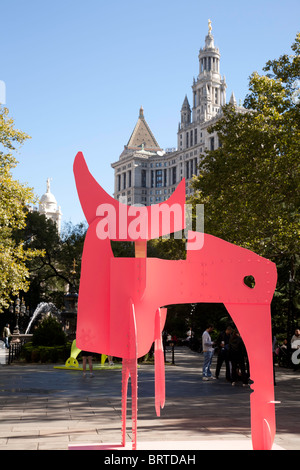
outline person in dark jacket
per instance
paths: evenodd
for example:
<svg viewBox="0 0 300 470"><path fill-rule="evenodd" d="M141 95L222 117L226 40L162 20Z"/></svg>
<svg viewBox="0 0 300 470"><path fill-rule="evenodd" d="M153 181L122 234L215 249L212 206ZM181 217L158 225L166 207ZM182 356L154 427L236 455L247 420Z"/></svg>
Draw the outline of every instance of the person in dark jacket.
<svg viewBox="0 0 300 470"><path fill-rule="evenodd" d="M234 330L229 341L229 359L231 363L231 369L232 367L231 376L231 381L232 385L235 385L239 377L239 371L240 371L243 384L245 387L248 383L248 376L246 372L246 367L245 360L247 355L245 347L241 337L238 331Z"/></svg>
<svg viewBox="0 0 300 470"><path fill-rule="evenodd" d="M226 380L231 381L230 365L229 358L229 342L232 332L232 328L231 326L227 326L226 330L220 333L218 337L217 342L218 353L216 369L215 374L216 378L220 378L219 377L220 372L223 362L225 362L226 370Z"/></svg>

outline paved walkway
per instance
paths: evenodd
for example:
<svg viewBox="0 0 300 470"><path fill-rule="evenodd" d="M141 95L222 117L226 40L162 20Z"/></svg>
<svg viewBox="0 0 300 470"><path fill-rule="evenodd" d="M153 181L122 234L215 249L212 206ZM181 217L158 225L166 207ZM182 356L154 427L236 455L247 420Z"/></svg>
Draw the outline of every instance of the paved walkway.
<svg viewBox="0 0 300 470"><path fill-rule="evenodd" d="M0 433L0 450L68 450L69 445L82 443L121 442L121 370L95 371L94 378L83 377L82 372L60 369L56 369L51 365L11 364L13 365L0 365L0 406L1 410ZM204 382L200 379L203 356L186 348L177 348L175 354L175 365L166 365L166 405L158 419L155 414L154 401L154 367L150 365L140 365L138 372L139 379L138 426L138 442L153 442L153 450L156 442L163 446L163 442L170 441L187 442L219 440L225 442L237 443L250 438L250 389L238 385L233 388L225 379L223 369L219 380ZM285 449L300 450L300 371L294 372L290 369L276 368L277 385L275 389L275 399L282 402L277 407L276 417L277 427L275 443ZM128 441L131 437L131 420L128 419Z"/></svg>

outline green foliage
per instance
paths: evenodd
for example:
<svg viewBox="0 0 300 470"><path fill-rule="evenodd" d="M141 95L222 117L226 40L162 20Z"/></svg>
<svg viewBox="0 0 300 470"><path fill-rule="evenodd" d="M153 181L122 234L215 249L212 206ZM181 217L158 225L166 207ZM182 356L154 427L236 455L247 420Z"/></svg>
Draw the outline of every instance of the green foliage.
<svg viewBox="0 0 300 470"><path fill-rule="evenodd" d="M42 321L34 332L32 339L33 346L58 346L66 344L66 336L62 329L61 325L54 317L50 315Z"/></svg>
<svg viewBox="0 0 300 470"><path fill-rule="evenodd" d="M75 283L76 288L78 289L79 285L81 262L81 258L86 232L88 227L86 221L75 225L71 223L64 224L60 239L60 247L57 259L60 266L60 271L68 280L69 284ZM76 263L74 268L74 259Z"/></svg>
<svg viewBox="0 0 300 470"><path fill-rule="evenodd" d="M18 163L14 155L19 148L29 136L18 130L14 129L14 121L8 115L8 109L0 105L0 198L1 202L0 209L0 311L8 307L9 300L11 295L16 295L19 290L27 291L29 285L28 280L28 270L26 266L26 261L37 255L36 251L29 248L20 240L16 242L13 236L13 231L21 229L25 226L26 214L25 207L35 200L32 189L13 179L12 174L12 170Z"/></svg>
<svg viewBox="0 0 300 470"><path fill-rule="evenodd" d="M129 242L111 241L111 246L113 253L115 257L134 257L135 255L135 251L134 242Z"/></svg>
<svg viewBox="0 0 300 470"><path fill-rule="evenodd" d="M185 339L189 326L189 320L191 309L191 304L183 304L181 305L174 305L168 306L167 315L165 326L164 330L173 336L175 336L179 339Z"/></svg>
<svg viewBox="0 0 300 470"><path fill-rule="evenodd" d="M227 324L232 323L232 320L223 304L213 303L198 303L196 304L185 304L168 306L168 313L165 328L170 334L174 334L179 338L185 339L186 332L191 327L196 337L201 339L202 333L211 322L214 326L215 331L220 331L226 328Z"/></svg>
<svg viewBox="0 0 300 470"><path fill-rule="evenodd" d="M64 225L61 235L58 234L56 223L37 212L29 212L26 221L26 226L21 230L15 233L16 240L21 239L25 240L29 248L42 251L42 255L35 258L27 262L27 267L30 273L30 287L25 299L27 304L33 305L37 305L42 297L44 301L53 302L60 310L64 305L64 293L66 284L73 285L77 291L79 287L79 284L82 252L85 235L87 228L85 222L74 226L70 223Z"/></svg>
<svg viewBox="0 0 300 470"><path fill-rule="evenodd" d="M161 237L157 239L149 240L147 248L147 253L148 257L156 257L162 259L172 259L174 260L185 259L186 255L186 248L185 244L186 240L182 238L175 238L174 234L170 234L170 238Z"/></svg>
<svg viewBox="0 0 300 470"><path fill-rule="evenodd" d="M21 359L23 359L27 362L40 362L47 363L45 362L54 363L58 362L63 363L68 359L70 352L71 347L71 343L66 343L66 345L58 346L36 346L31 342L27 342L23 347L21 353Z"/></svg>

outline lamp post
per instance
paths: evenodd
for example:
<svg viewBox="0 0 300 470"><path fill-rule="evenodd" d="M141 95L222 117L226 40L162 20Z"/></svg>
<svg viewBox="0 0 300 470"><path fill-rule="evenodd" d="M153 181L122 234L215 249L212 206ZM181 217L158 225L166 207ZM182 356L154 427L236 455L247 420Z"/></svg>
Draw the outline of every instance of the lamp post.
<svg viewBox="0 0 300 470"><path fill-rule="evenodd" d="M172 358L172 362L171 362L173 366L175 364L174 349L175 345L174 341L172 341L168 344L171 346Z"/></svg>
<svg viewBox="0 0 300 470"><path fill-rule="evenodd" d="M15 327L13 331L13 335L18 335L20 334L18 322L19 322L20 306L20 304L19 293L14 303L12 301L9 308L9 312L16 315L16 323Z"/></svg>
<svg viewBox="0 0 300 470"><path fill-rule="evenodd" d="M25 303L24 298L22 298L22 302L20 301L19 294L18 295L15 301L16 302L11 302L9 309L9 312L16 315L16 323L15 327L13 331L13 335L20 335L19 324L19 320L20 316L24 316L26 313L26 307Z"/></svg>
<svg viewBox="0 0 300 470"><path fill-rule="evenodd" d="M23 318L26 315L27 311L27 310L24 299L23 297L22 299L20 311L20 314Z"/></svg>
<svg viewBox="0 0 300 470"><path fill-rule="evenodd" d="M70 339L75 339L76 335L76 327L77 311L78 295L75 288L76 263L76 261L74 258L73 265L73 269L69 272L72 276L69 286L68 292L64 294L64 300L65 308L62 313L62 317L63 327L64 331Z"/></svg>

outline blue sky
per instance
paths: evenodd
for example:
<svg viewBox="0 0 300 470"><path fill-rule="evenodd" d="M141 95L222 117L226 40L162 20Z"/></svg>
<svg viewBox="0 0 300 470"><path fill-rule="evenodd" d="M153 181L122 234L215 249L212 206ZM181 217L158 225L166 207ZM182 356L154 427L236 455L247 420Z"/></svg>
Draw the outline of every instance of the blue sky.
<svg viewBox="0 0 300 470"><path fill-rule="evenodd" d="M82 151L94 176L109 194L113 194L114 174L110 164L117 160L129 138L138 118L139 108L143 105L145 117L161 148L176 147L181 105L186 93L191 103L191 85L198 72L198 53L208 29L208 18L212 21L212 33L221 54L221 74L226 76L228 101L233 90L238 101L243 101L248 90L248 78L253 71L261 72L267 60L277 58L282 54L291 52L290 48L299 30L300 0L227 0L204 1L154 0L84 0L0 0L1 43L0 79L6 84L6 105L15 121L15 126L30 135L32 139L25 143L18 156L19 164L14 171L14 176L34 189L36 195L40 196L46 191L46 178L52 178L51 189L62 209L64 222L78 223L84 219L75 188L72 166L77 151Z"/></svg>

